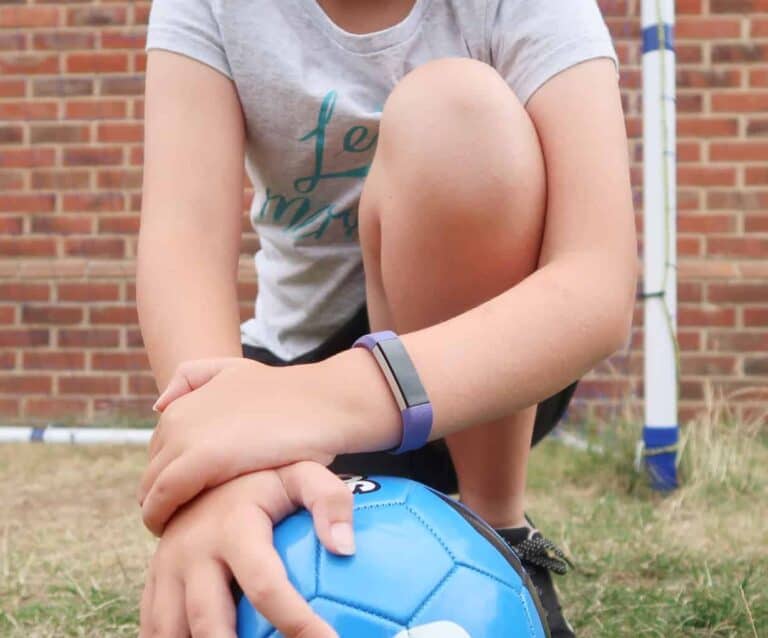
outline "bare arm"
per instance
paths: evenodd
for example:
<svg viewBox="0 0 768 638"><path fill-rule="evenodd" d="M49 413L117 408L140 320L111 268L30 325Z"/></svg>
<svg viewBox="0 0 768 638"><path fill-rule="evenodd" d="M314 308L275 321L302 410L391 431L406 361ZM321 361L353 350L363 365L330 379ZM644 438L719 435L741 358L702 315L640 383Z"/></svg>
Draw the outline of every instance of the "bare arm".
<svg viewBox="0 0 768 638"><path fill-rule="evenodd" d="M451 320L402 337L435 407L434 438L477 424L491 421L538 402L567 386L621 346L631 326L637 271L637 252L625 129L614 65L608 60L595 60L575 66L553 78L534 95L527 107L539 133L546 161L548 186L547 217L539 269L509 291ZM336 356L337 378L350 379L350 400L361 405L356 411L369 414L364 423L381 423L382 415L388 415L381 428L352 428L346 451L381 449L397 442L401 425L379 371L369 354L355 349Z"/></svg>
<svg viewBox="0 0 768 638"><path fill-rule="evenodd" d="M137 269L137 300L141 329L158 387L164 388L178 364L186 360L207 357L240 356L239 319L236 287L243 185L244 130L243 116L235 89L230 80L207 66L180 55L160 50L149 52L146 80L144 181Z"/></svg>

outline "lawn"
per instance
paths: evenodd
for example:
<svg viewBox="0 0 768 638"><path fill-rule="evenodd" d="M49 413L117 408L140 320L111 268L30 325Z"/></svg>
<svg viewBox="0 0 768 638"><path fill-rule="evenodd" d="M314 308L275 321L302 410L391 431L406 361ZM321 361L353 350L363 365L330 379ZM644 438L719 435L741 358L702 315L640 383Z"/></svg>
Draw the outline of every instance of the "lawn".
<svg viewBox="0 0 768 638"><path fill-rule="evenodd" d="M687 430L682 467L686 486L665 498L650 492L632 469L630 439L624 427L602 444L611 454L578 451L557 442L546 442L533 453L528 508L541 529L564 547L576 564L576 570L558 581L567 611L580 637L649 636L768 637L768 531L766 497L768 485L768 445L757 426L716 426L704 420ZM155 543L141 526L133 492L144 461L144 452L134 448L95 448L31 445L0 445L0 637L85 636L134 636L137 631L137 607L143 569Z"/></svg>

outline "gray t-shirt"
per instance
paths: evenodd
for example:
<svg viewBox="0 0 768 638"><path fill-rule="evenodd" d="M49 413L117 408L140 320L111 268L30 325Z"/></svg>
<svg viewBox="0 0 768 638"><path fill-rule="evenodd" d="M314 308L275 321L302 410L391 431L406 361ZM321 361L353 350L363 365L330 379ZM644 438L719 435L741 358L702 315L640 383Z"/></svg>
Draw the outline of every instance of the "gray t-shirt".
<svg viewBox="0 0 768 638"><path fill-rule="evenodd" d="M268 348L282 359L292 359L318 346L356 313L365 301L364 277L357 228L357 203L374 152L382 105L395 84L412 69L428 61L444 57L466 57L483 61L495 67L523 103L553 75L584 60L600 57L616 58L610 37L595 0L417 0L407 18L390 28L364 35L348 33L332 22L315 0L153 0L146 49L167 49L204 62L234 81L245 115L247 128L246 169L256 189L250 217L260 236L261 247L255 258L260 283L254 318L241 324L242 342Z"/></svg>

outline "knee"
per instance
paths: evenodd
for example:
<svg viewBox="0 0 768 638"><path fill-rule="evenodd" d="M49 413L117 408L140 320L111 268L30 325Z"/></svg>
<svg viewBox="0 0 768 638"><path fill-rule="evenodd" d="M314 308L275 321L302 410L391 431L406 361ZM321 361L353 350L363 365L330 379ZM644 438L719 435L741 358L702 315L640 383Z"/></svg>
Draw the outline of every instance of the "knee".
<svg viewBox="0 0 768 638"><path fill-rule="evenodd" d="M397 145L429 142L448 141L465 136L491 139L499 130L509 126L513 127L521 140L533 142L535 137L533 126L523 106L501 76L491 66L476 60L465 58L445 58L428 62L416 68L403 77L388 96L383 108L380 127L380 142L385 148Z"/></svg>
<svg viewBox="0 0 768 638"><path fill-rule="evenodd" d="M475 222L485 222L477 210L485 210L496 216L489 228L497 226L499 209L513 210L516 214L536 218L542 214L546 188L543 155L534 125L523 106L501 76L489 65L471 59L447 58L429 62L408 73L392 90L383 108L377 147L372 173L386 176L391 185L384 191L393 192L392 184L413 204L419 203L424 215L433 210L443 216L450 213L471 215Z"/></svg>

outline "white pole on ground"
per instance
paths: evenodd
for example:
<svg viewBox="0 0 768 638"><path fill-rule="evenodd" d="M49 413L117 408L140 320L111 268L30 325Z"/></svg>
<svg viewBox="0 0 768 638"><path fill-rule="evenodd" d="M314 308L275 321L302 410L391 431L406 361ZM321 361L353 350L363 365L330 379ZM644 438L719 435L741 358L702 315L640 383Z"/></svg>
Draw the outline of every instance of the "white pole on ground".
<svg viewBox="0 0 768 638"><path fill-rule="evenodd" d="M643 433L643 454L653 487L659 490L670 490L677 487L678 393L679 380L676 329L677 318L676 271L676 154L675 59L674 40L675 0L642 0L643 71L644 242L645 398L645 425Z"/></svg>
<svg viewBox="0 0 768 638"><path fill-rule="evenodd" d="M0 443L19 443L23 442L83 445L95 444L118 445L135 445L146 446L150 440L153 430L149 429L70 427L46 426L34 427L36 426L18 427L9 426L0 428Z"/></svg>

